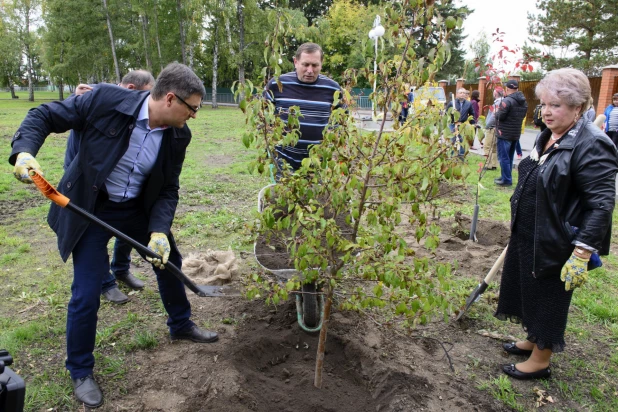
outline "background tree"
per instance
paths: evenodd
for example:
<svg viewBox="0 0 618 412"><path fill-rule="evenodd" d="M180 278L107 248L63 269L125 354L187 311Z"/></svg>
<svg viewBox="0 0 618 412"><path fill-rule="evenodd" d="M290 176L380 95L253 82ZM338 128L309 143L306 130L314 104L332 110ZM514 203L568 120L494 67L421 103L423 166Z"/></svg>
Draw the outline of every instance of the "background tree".
<svg viewBox="0 0 618 412"><path fill-rule="evenodd" d="M34 101L34 73L35 47L36 35L32 30L36 22L36 16L40 14L40 0L14 0L12 7L5 4L9 13L11 19L14 21L19 41L25 61L26 70L25 70L28 83L28 101Z"/></svg>
<svg viewBox="0 0 618 412"><path fill-rule="evenodd" d="M528 29L533 41L540 44L546 48L546 53L552 57L543 61L543 69L548 70L568 66L580 69L588 75L598 75L602 66L615 62L618 46L618 0L575 0L571 1L557 0L537 0L536 6L541 12L537 14L528 13L529 24Z"/></svg>
<svg viewBox="0 0 618 412"><path fill-rule="evenodd" d="M472 59L466 60L464 66L464 71L463 75L467 84L471 84L478 83L478 78L482 76L491 60L490 55L490 45L485 32L481 32L473 41L470 47L472 54Z"/></svg>
<svg viewBox="0 0 618 412"><path fill-rule="evenodd" d="M12 98L16 98L15 91L15 85L19 80L21 73L20 69L21 55L20 47L15 47L19 42L19 38L16 27L12 23L10 16L0 10L0 85L8 87L10 90Z"/></svg>

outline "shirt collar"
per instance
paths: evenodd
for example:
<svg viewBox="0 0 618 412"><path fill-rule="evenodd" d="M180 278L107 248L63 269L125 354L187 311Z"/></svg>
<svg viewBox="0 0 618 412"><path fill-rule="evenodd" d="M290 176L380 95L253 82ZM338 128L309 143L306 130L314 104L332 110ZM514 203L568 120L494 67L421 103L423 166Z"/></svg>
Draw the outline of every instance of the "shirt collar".
<svg viewBox="0 0 618 412"><path fill-rule="evenodd" d="M148 104L151 97L150 94L144 101L141 107L138 115L137 120L140 124L144 124L147 129L150 130L149 121L149 115ZM169 127L165 125L162 126L151 130L154 130L152 131L159 130L164 130Z"/></svg>

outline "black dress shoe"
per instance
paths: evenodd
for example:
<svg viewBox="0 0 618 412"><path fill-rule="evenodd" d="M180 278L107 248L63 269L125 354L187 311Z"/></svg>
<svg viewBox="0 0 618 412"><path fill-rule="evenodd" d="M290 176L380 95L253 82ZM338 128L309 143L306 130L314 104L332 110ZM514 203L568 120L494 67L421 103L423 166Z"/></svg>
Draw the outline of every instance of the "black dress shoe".
<svg viewBox="0 0 618 412"><path fill-rule="evenodd" d="M74 394L78 401L83 403L86 406L90 408L97 408L103 404L103 395L97 383L94 379L93 375L89 375L85 377L72 380L74 388Z"/></svg>
<svg viewBox="0 0 618 412"><path fill-rule="evenodd" d="M111 289L107 291L102 294L105 299L113 303L118 304L122 304L126 303L129 299L127 295L125 295L122 291L118 290L120 289L116 286Z"/></svg>
<svg viewBox="0 0 618 412"><path fill-rule="evenodd" d="M172 341L177 340L190 340L194 342L203 343L210 343L218 341L218 333L210 331L202 330L194 324L189 330L179 333L171 334Z"/></svg>
<svg viewBox="0 0 618 412"><path fill-rule="evenodd" d="M551 377L551 372L550 367L545 368L537 371L528 373L522 372L517 369L514 364L510 364L506 365L503 365L502 369L504 373L516 379L522 380L539 379L543 379Z"/></svg>
<svg viewBox="0 0 618 412"><path fill-rule="evenodd" d="M517 347L515 342L510 342L512 343L505 343L502 345L504 350L509 353L517 355L524 355L528 356L532 354L532 350L527 350L521 349Z"/></svg>
<svg viewBox="0 0 618 412"><path fill-rule="evenodd" d="M505 182L501 179L495 179L494 182L497 186L505 187L509 187L512 186L512 183L507 183Z"/></svg>
<svg viewBox="0 0 618 412"><path fill-rule="evenodd" d="M139 279L134 276L129 272L123 273L116 273L115 276L117 280L123 283L133 290L138 290L143 289L145 285L143 281Z"/></svg>

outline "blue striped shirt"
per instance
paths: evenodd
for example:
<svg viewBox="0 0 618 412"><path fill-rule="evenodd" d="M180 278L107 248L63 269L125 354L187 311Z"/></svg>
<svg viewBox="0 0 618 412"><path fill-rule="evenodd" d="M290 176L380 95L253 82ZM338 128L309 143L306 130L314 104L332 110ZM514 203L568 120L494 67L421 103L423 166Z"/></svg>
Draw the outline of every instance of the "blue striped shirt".
<svg viewBox="0 0 618 412"><path fill-rule="evenodd" d="M280 75L279 80L283 86L280 92L279 87L274 79L269 81L265 95L275 106L276 111L284 122L287 122L289 107L298 106L302 115L299 120L300 126L300 137L296 146L276 147L276 151L279 157L285 160L295 170L300 168L302 160L308 156L309 146L322 143L323 132L328 123L334 100L334 93L341 90L338 83L323 75L319 75L317 80L313 83L304 83L298 79L296 71Z"/></svg>
<svg viewBox="0 0 618 412"><path fill-rule="evenodd" d="M166 127L160 127L150 130L149 123L148 104L150 96L142 104L137 120L130 137L129 147L107 179L105 185L111 201L118 202L123 202L137 197L140 195L142 187L146 179L150 174L157 158L161 145L163 133Z"/></svg>

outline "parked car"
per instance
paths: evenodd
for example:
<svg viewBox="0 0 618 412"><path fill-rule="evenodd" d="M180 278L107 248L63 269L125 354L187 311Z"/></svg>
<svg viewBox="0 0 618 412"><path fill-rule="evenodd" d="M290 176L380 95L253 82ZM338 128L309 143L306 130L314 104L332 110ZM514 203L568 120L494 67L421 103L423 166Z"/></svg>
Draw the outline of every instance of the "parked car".
<svg viewBox="0 0 618 412"><path fill-rule="evenodd" d="M440 108L444 108L446 101L446 97L444 89L440 87L423 86L413 91L414 98L413 103L413 107L437 106Z"/></svg>

